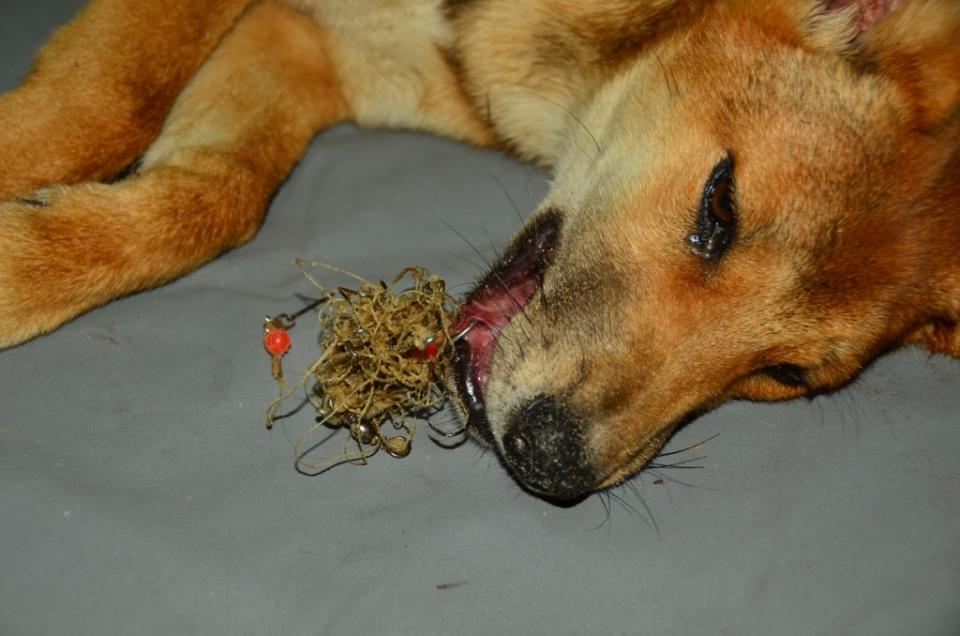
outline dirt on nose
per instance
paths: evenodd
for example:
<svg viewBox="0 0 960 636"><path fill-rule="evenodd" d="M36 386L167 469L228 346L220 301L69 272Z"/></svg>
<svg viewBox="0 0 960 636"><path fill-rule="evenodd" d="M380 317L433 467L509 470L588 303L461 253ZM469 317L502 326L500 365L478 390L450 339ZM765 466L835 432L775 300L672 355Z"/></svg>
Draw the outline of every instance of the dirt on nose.
<svg viewBox="0 0 960 636"><path fill-rule="evenodd" d="M596 481L586 450L582 422L578 415L561 400L545 395L539 395L514 410L509 419L502 441L504 460L520 482L529 489L540 495L562 500L576 499L590 492Z"/></svg>

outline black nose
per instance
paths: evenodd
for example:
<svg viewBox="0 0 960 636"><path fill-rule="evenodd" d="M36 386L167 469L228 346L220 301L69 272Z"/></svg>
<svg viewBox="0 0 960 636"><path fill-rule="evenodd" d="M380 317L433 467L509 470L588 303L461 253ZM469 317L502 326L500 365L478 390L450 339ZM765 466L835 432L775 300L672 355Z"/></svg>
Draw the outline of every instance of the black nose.
<svg viewBox="0 0 960 636"><path fill-rule="evenodd" d="M541 495L562 500L576 499L586 494L595 482L586 452L581 422L573 412L557 399L541 394L515 410L507 422L507 428L502 441L506 461L521 483Z"/></svg>

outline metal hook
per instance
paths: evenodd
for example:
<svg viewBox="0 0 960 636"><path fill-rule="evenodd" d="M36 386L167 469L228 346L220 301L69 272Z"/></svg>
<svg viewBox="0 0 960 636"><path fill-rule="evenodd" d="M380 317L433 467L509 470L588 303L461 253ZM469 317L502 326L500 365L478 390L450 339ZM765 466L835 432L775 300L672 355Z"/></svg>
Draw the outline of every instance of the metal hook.
<svg viewBox="0 0 960 636"><path fill-rule="evenodd" d="M478 325L476 320L470 322L468 326L456 334L452 336L451 341L456 342L462 339L474 329Z"/></svg>
<svg viewBox="0 0 960 636"><path fill-rule="evenodd" d="M293 314L281 313L273 317L268 316L264 319L268 329L271 328L288 330L294 327L297 318L298 318L322 304L328 301L329 297L323 297L309 304Z"/></svg>

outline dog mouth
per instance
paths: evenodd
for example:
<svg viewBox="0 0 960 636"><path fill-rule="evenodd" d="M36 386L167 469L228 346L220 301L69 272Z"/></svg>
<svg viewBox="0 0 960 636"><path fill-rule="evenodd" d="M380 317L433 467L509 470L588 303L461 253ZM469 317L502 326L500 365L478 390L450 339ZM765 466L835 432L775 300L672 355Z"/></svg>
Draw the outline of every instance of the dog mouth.
<svg viewBox="0 0 960 636"><path fill-rule="evenodd" d="M542 287L544 274L557 247L560 227L558 214L547 213L536 220L512 242L505 257L490 271L467 297L454 327L454 333L459 333L454 368L454 382L466 410L467 428L489 444L494 442L487 417L484 396L498 339L504 328L527 306Z"/></svg>

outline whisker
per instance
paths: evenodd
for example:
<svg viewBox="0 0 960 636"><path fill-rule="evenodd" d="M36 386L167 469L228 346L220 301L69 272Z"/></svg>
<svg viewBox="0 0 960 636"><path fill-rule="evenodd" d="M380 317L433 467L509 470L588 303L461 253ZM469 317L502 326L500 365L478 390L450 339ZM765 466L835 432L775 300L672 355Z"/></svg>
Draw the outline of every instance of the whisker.
<svg viewBox="0 0 960 636"><path fill-rule="evenodd" d="M713 489L689 483L684 481L657 471L657 470L648 468L643 471L648 473L664 481L678 484L689 488L700 489L713 490Z"/></svg>
<svg viewBox="0 0 960 636"><path fill-rule="evenodd" d="M478 271L483 271L483 267L472 260L460 254L453 252L445 251L446 254L453 257L463 261L475 268ZM465 286L470 283L465 283L460 286Z"/></svg>
<svg viewBox="0 0 960 636"><path fill-rule="evenodd" d="M700 469L705 467L701 465L690 465L693 462L706 459L706 456L700 456L672 463L656 463L652 462L647 465L650 467L660 469Z"/></svg>
<svg viewBox="0 0 960 636"><path fill-rule="evenodd" d="M597 493L597 498L604 510L604 519L596 526L592 529L596 530L609 523L612 529L611 506L609 500L605 498L606 492Z"/></svg>
<svg viewBox="0 0 960 636"><path fill-rule="evenodd" d="M670 72L658 54L654 54L654 56L663 73L665 82L669 93L674 97L678 97L680 93L679 86L675 76Z"/></svg>
<svg viewBox="0 0 960 636"><path fill-rule="evenodd" d="M489 270L493 270L493 265L487 257L470 241L460 232L457 229L444 219L441 219L441 222L465 243L480 258Z"/></svg>
<svg viewBox="0 0 960 636"><path fill-rule="evenodd" d="M688 451L701 446L711 441L720 435L719 432L701 441L686 447L672 451L660 453L655 456L655 460L657 458L675 455Z"/></svg>
<svg viewBox="0 0 960 636"><path fill-rule="evenodd" d="M602 149L595 136L581 119L576 114L563 104L534 91L531 89L527 89L531 92L538 98L559 108L567 114L588 136L593 143L597 153L594 159L596 161L602 153Z"/></svg>
<svg viewBox="0 0 960 636"><path fill-rule="evenodd" d="M653 527L658 535L660 537L661 532L653 514L647 503L634 482L628 481L623 483L633 493L648 516Z"/></svg>
<svg viewBox="0 0 960 636"><path fill-rule="evenodd" d="M525 220L519 208L500 179L496 175L491 172L487 172L495 181L515 211L520 223L523 224Z"/></svg>
<svg viewBox="0 0 960 636"><path fill-rule="evenodd" d="M639 511L630 504L623 498L611 491L607 491L608 495L613 502L615 502L628 512L635 515L639 516Z"/></svg>

